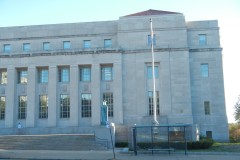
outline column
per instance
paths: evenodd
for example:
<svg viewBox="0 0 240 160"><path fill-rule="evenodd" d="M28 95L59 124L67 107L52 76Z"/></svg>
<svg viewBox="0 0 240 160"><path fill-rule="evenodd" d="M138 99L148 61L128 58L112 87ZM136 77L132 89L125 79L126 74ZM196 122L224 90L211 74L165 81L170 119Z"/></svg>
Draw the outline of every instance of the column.
<svg viewBox="0 0 240 160"><path fill-rule="evenodd" d="M48 97L49 101L48 110L48 126L51 127L56 127L57 123L57 101L58 103L57 96L57 76L58 78L57 66L49 66L49 73L48 90Z"/></svg>
<svg viewBox="0 0 240 160"><path fill-rule="evenodd" d="M100 125L100 108L102 104L100 101L101 101L100 88L101 88L100 85L100 65L98 64L93 64L91 69L92 73L91 83L92 101L92 125Z"/></svg>
<svg viewBox="0 0 240 160"><path fill-rule="evenodd" d="M38 105L36 103L36 78L37 80L36 67L34 66L28 66L28 73L27 90L27 112L26 123L26 127L34 127L35 125L35 115L36 107L38 107Z"/></svg>
<svg viewBox="0 0 240 160"><path fill-rule="evenodd" d="M119 124L123 124L123 105L122 100L123 102L122 83L122 67L121 58L118 59L121 61L113 64L114 75L113 84L114 88L113 95L113 99L114 105L113 103L114 117L113 122Z"/></svg>
<svg viewBox="0 0 240 160"><path fill-rule="evenodd" d="M16 75L16 71L14 67L15 66L9 65L7 69L8 81L7 80L6 91L6 109L5 114L6 112L5 121L5 127L8 128L17 127L16 118L17 120L17 107L14 106L18 105L15 103L17 102L16 95L16 79L17 81ZM15 107L15 111L14 109Z"/></svg>
<svg viewBox="0 0 240 160"><path fill-rule="evenodd" d="M80 113L79 113L78 96L78 92L79 76L79 72L78 65L71 65L70 68L70 125L73 126L78 126L78 121L79 117L78 117Z"/></svg>

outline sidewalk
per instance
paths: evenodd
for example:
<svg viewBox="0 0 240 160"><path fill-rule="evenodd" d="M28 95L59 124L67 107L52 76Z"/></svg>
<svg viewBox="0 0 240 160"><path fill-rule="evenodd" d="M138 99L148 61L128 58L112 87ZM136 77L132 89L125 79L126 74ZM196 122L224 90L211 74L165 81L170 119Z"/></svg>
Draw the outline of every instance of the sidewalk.
<svg viewBox="0 0 240 160"><path fill-rule="evenodd" d="M42 150L0 150L0 159L50 159L54 160L52 159L78 160L76 159L83 160L108 160L113 159L113 155L112 150L104 151L64 151ZM239 160L240 158L240 154L228 153L215 154L213 153L188 153L190 154L186 155L183 153L173 153L169 155L168 153L160 153L152 155L151 153L148 154L144 153L146 154L141 153L136 156L131 152L127 153L121 153L119 149L116 152L116 160L227 160Z"/></svg>

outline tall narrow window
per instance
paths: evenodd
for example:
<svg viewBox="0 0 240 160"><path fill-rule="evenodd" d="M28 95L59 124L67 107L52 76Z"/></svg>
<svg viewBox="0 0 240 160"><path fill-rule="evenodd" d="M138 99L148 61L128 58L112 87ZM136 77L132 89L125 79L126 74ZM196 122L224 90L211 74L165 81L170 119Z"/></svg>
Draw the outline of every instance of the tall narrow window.
<svg viewBox="0 0 240 160"><path fill-rule="evenodd" d="M43 42L43 50L45 51L49 51L50 49L50 42Z"/></svg>
<svg viewBox="0 0 240 160"><path fill-rule="evenodd" d="M103 93L103 101L106 101L106 104L108 108L108 115L109 117L113 117L114 113L113 115L114 112L112 111L114 110L113 105L113 93Z"/></svg>
<svg viewBox="0 0 240 160"><path fill-rule="evenodd" d="M206 137L212 139L212 131L206 131Z"/></svg>
<svg viewBox="0 0 240 160"><path fill-rule="evenodd" d="M151 46L152 40L151 39L151 35L148 35L148 46ZM153 38L153 45L156 45L156 37L154 33Z"/></svg>
<svg viewBox="0 0 240 160"><path fill-rule="evenodd" d="M38 79L39 77L38 82L41 83L48 83L48 68L39 68L38 71L38 77L39 75Z"/></svg>
<svg viewBox="0 0 240 160"><path fill-rule="evenodd" d="M89 40L84 40L83 43L83 47L84 49L88 49L91 48L91 41Z"/></svg>
<svg viewBox="0 0 240 160"><path fill-rule="evenodd" d="M209 75L209 67L207 63L205 64L201 64L201 76L204 77L208 77Z"/></svg>
<svg viewBox="0 0 240 160"><path fill-rule="evenodd" d="M91 67L89 66L82 66L84 67L80 67L80 81L86 81L84 82L91 81Z"/></svg>
<svg viewBox="0 0 240 160"><path fill-rule="evenodd" d="M40 95L39 98L39 118L42 119L48 118L48 96L46 95Z"/></svg>
<svg viewBox="0 0 240 160"><path fill-rule="evenodd" d="M59 67L59 82L69 82L70 80L70 71L69 67Z"/></svg>
<svg viewBox="0 0 240 160"><path fill-rule="evenodd" d="M70 49L71 48L71 44L70 41L63 41L63 49Z"/></svg>
<svg viewBox="0 0 240 160"><path fill-rule="evenodd" d="M27 107L27 96L19 96L19 98L18 103L19 101L18 110L18 119L26 119Z"/></svg>
<svg viewBox="0 0 240 160"><path fill-rule="evenodd" d="M113 80L113 67L111 66L102 66L101 69L101 79L104 81L109 81Z"/></svg>
<svg viewBox="0 0 240 160"><path fill-rule="evenodd" d="M11 45L9 44L4 44L3 48L4 46L4 52L6 53L11 52Z"/></svg>
<svg viewBox="0 0 240 160"><path fill-rule="evenodd" d="M25 69L22 69L18 70L18 83L23 84L27 83L27 81L28 71Z"/></svg>
<svg viewBox="0 0 240 160"><path fill-rule="evenodd" d="M210 102L208 101L204 101L204 105L205 115L210 115Z"/></svg>
<svg viewBox="0 0 240 160"><path fill-rule="evenodd" d="M112 40L110 39L104 39L104 48L111 48L112 46Z"/></svg>
<svg viewBox="0 0 240 160"><path fill-rule="evenodd" d="M60 94L60 118L70 118L70 97L71 96L62 94L61 96Z"/></svg>
<svg viewBox="0 0 240 160"><path fill-rule="evenodd" d="M82 117L91 117L92 113L91 115L92 109L91 111L92 106L92 102L90 101L92 101L91 94L82 94L81 97L81 101L82 113Z"/></svg>
<svg viewBox="0 0 240 160"><path fill-rule="evenodd" d="M23 43L23 51L27 52L30 51L30 43Z"/></svg>
<svg viewBox="0 0 240 160"><path fill-rule="evenodd" d="M152 77L152 66L147 66L147 75L148 79L152 79L153 75ZM159 78L159 73L158 66L155 66L154 68L155 74L155 78Z"/></svg>
<svg viewBox="0 0 240 160"><path fill-rule="evenodd" d="M6 84L7 82L7 70L5 69L1 69L0 72L0 84Z"/></svg>
<svg viewBox="0 0 240 160"><path fill-rule="evenodd" d="M0 99L0 120L4 120L5 119L5 115L6 103L6 97L5 96L1 96Z"/></svg>
<svg viewBox="0 0 240 160"><path fill-rule="evenodd" d="M207 44L206 38L206 34L199 34L199 45L203 46Z"/></svg>
<svg viewBox="0 0 240 160"><path fill-rule="evenodd" d="M148 93L149 105L149 115L154 115L153 100L153 91L149 91ZM159 115L160 114L159 103L159 93L160 92L156 91L156 114Z"/></svg>

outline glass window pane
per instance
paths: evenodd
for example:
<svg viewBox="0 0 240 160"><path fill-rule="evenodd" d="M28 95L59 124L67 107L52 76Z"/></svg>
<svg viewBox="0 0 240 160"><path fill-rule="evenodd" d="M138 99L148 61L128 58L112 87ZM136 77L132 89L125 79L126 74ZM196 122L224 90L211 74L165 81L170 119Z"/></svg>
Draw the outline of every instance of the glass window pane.
<svg viewBox="0 0 240 160"><path fill-rule="evenodd" d="M11 45L9 44L4 44L4 52L10 52L11 50Z"/></svg>
<svg viewBox="0 0 240 160"><path fill-rule="evenodd" d="M18 73L18 80L19 78L18 82L22 84L27 83L27 81L28 71L26 70L20 70Z"/></svg>
<svg viewBox="0 0 240 160"><path fill-rule="evenodd" d="M70 49L71 47L71 45L70 41L64 41L63 44L63 49Z"/></svg>
<svg viewBox="0 0 240 160"><path fill-rule="evenodd" d="M0 70L0 84L7 84L7 71L5 70Z"/></svg>
<svg viewBox="0 0 240 160"><path fill-rule="evenodd" d="M148 79L152 79L152 66L148 66L147 69L147 73ZM159 73L158 66L155 66L154 69L155 74L155 78L159 78Z"/></svg>
<svg viewBox="0 0 240 160"><path fill-rule="evenodd" d="M50 49L50 42L43 42L43 50L45 51L49 51Z"/></svg>
<svg viewBox="0 0 240 160"><path fill-rule="evenodd" d="M148 35L148 46L151 46L152 40L151 39L151 35ZM156 37L154 33L153 38L153 45L156 45Z"/></svg>
<svg viewBox="0 0 240 160"><path fill-rule="evenodd" d="M206 35L204 34L200 34L199 37L199 45L206 45Z"/></svg>
<svg viewBox="0 0 240 160"><path fill-rule="evenodd" d="M30 43L24 43L23 46L23 51L30 51Z"/></svg>
<svg viewBox="0 0 240 160"><path fill-rule="evenodd" d="M201 64L201 73L202 77L208 77L209 75L209 69L208 64Z"/></svg>
<svg viewBox="0 0 240 160"><path fill-rule="evenodd" d="M106 81L110 81L114 79L113 78L112 67L102 67L102 73L101 77L102 75L102 80Z"/></svg>
<svg viewBox="0 0 240 160"><path fill-rule="evenodd" d="M84 40L84 44L83 45L84 49L87 49L91 47L91 41L89 40Z"/></svg>
<svg viewBox="0 0 240 160"><path fill-rule="evenodd" d="M105 39L104 42L104 48L111 48L112 46L112 40L110 39Z"/></svg>
<svg viewBox="0 0 240 160"><path fill-rule="evenodd" d="M91 81L91 68L89 67L82 67L80 70L80 81Z"/></svg>

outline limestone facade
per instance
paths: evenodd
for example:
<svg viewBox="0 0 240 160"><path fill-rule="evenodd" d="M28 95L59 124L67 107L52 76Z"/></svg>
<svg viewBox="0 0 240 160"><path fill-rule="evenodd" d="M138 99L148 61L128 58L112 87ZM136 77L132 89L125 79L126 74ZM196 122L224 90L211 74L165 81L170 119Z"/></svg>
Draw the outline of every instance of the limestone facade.
<svg viewBox="0 0 240 160"><path fill-rule="evenodd" d="M159 109L158 121L162 124L171 124L180 123L198 125L201 135L210 136L215 140L228 141L228 128L225 104L222 62L222 49L220 45L218 24L217 20L203 21L193 21L187 22L183 14L173 12L168 13L154 12L159 14L133 15L121 17L117 20L109 21L29 26L5 27L0 27L0 63L1 83L0 87L1 107L0 134L12 134L19 121L31 133L47 133L51 128L60 133L59 128L69 129L73 133L87 127L92 127L100 125L100 108L106 95L112 108L109 121L121 126L144 125L151 124L153 117L150 113L149 104L151 100L150 96L153 89L152 80L148 72L151 65L151 47L149 43L150 27L149 18L153 20L156 77L156 89L158 93ZM40 95L47 95L47 110L40 110ZM45 75L47 80L42 83L40 79L42 70L46 70ZM20 83L19 78L25 75L28 83ZM83 94L91 95L88 101L83 101ZM26 104L20 102L20 96L25 96ZM91 77L85 81L80 79L82 75ZM44 112L48 115L41 118L40 112ZM68 96L68 100L60 99L63 95ZM19 118L20 111L26 117ZM82 68L90 68L83 73ZM7 83L4 82L7 74ZM67 102L68 106L62 108ZM66 79L62 82L61 78Z"/></svg>

